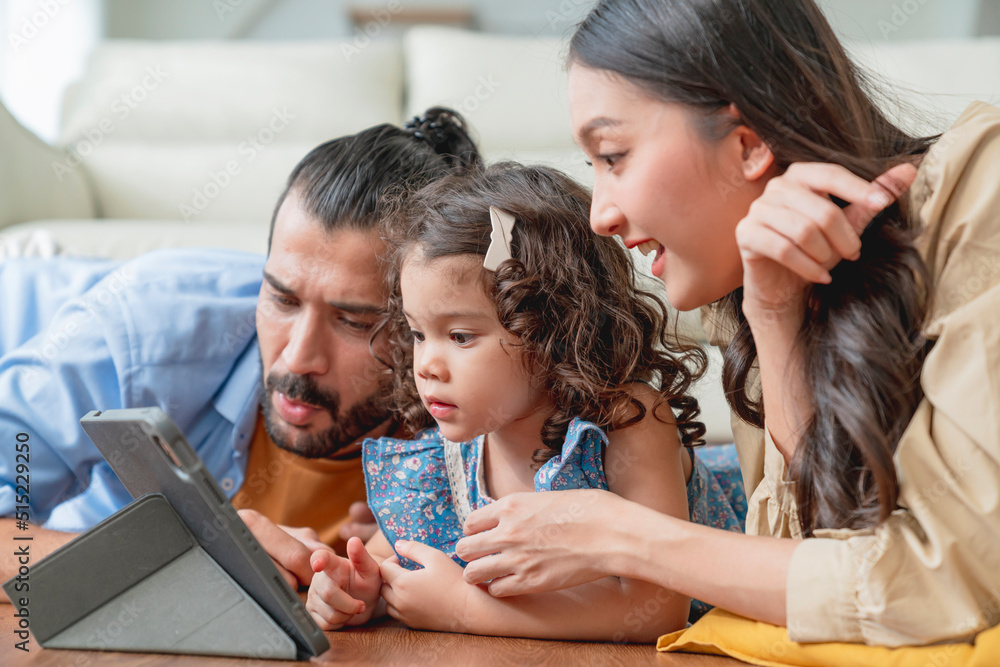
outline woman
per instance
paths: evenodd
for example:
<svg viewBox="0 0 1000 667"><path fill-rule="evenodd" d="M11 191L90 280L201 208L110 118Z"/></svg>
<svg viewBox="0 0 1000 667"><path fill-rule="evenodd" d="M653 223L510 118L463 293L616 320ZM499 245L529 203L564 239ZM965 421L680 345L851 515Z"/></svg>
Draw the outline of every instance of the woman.
<svg viewBox="0 0 1000 667"><path fill-rule="evenodd" d="M990 326L1000 312L1000 110L974 104L941 139L908 136L880 112L819 9L811 0L604 0L584 20L570 44L570 96L574 133L596 169L592 227L600 234L619 234L628 245L657 250L652 270L663 278L670 301L683 310L704 306L710 339L725 347L724 385L736 417L734 430L750 502L746 536L681 522L596 491L511 496L471 515L457 553L470 561L465 578L502 595L561 588L610 574L642 578L749 617L787 626L794 641L849 641L891 646L963 639L1000 621L1000 333Z"/></svg>

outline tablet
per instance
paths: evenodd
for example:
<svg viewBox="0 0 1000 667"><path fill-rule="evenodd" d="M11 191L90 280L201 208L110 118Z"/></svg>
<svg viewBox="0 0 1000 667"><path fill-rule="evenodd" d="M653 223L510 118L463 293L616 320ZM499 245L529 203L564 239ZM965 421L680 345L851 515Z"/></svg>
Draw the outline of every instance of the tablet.
<svg viewBox="0 0 1000 667"><path fill-rule="evenodd" d="M326 636L309 615L297 593L290 588L266 552L254 537L173 421L159 407L92 411L81 419L80 423L134 499L149 493L160 493L166 498L202 547L272 618L294 640L301 658L318 655L330 648Z"/></svg>

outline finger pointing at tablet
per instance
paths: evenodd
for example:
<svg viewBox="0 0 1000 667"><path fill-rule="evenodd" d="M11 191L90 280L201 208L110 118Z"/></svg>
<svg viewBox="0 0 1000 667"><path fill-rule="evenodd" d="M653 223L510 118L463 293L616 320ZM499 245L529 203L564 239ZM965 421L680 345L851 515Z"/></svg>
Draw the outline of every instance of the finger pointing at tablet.
<svg viewBox="0 0 1000 667"><path fill-rule="evenodd" d="M328 548L319 543L308 545L290 534L255 510L243 509L238 512L256 539L272 559L279 571L292 588L296 590L302 585L310 585L314 573L310 564L310 557L317 547Z"/></svg>

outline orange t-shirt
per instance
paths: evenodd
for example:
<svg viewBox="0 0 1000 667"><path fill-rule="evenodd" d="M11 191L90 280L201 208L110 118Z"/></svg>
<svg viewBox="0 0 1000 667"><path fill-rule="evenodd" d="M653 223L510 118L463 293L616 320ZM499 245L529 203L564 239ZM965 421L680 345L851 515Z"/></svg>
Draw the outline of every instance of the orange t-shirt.
<svg viewBox="0 0 1000 667"><path fill-rule="evenodd" d="M259 416L249 451L249 458L243 485L233 498L233 506L237 509L254 509L275 523L293 527L310 527L316 531L320 539L343 555L345 544L339 536L339 528L347 521L349 505L356 501L366 501L366 491L361 456L341 460L325 459L307 459L281 449L275 445L267 434L262 416Z"/></svg>

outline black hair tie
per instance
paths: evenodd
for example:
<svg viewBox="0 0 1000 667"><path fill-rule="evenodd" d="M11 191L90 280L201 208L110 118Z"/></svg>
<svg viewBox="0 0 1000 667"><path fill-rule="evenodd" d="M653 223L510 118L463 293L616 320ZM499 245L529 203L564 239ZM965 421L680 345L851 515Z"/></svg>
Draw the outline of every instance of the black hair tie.
<svg viewBox="0 0 1000 667"><path fill-rule="evenodd" d="M414 138L428 142L434 148L448 142L448 137L444 129L446 125L438 119L430 120L426 117L414 116L413 119L405 123L404 128L412 133Z"/></svg>

